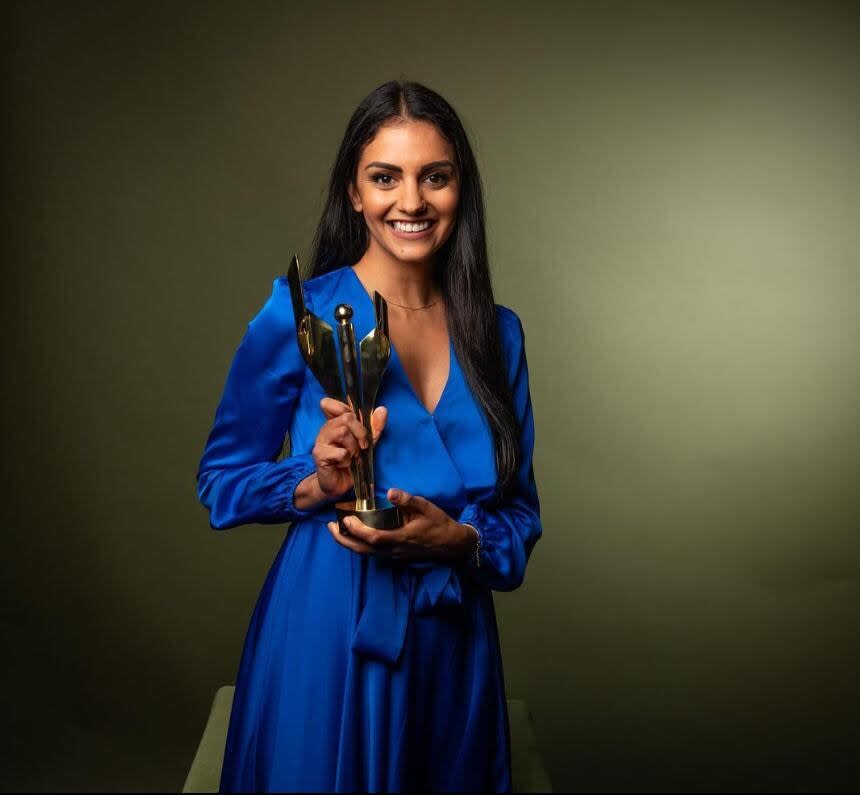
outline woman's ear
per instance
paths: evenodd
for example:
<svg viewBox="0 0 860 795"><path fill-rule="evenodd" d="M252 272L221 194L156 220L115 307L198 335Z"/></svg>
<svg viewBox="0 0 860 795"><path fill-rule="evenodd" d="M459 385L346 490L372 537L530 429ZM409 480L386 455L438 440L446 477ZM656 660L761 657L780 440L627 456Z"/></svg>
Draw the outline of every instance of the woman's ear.
<svg viewBox="0 0 860 795"><path fill-rule="evenodd" d="M360 197L352 181L350 181L347 186L347 190L349 198L355 212L360 213L362 212L362 205Z"/></svg>

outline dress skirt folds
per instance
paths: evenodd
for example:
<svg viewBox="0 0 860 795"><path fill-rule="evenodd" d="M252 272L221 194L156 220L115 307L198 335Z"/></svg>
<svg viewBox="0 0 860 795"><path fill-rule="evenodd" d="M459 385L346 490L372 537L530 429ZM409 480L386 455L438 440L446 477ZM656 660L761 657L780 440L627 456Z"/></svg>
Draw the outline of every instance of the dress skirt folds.
<svg viewBox="0 0 860 795"><path fill-rule="evenodd" d="M225 792L297 791L308 792L507 792L511 790L510 738L502 662L492 591L512 591L522 583L530 553L542 533L539 504L532 464L534 429L522 324L512 309L496 304L496 314L521 433L522 457L512 492L500 505L490 506L497 478L491 430L466 381L451 343L449 377L433 414L418 400L394 348L375 403L388 407L387 423L374 451L377 496L384 497L391 486L427 498L459 521L474 524L483 539L480 559L404 562L356 553L336 542L325 525L335 519L333 502L302 511L293 502L295 485L316 470L311 451L326 417L319 405L324 393L298 351L288 279L278 277L271 296L250 323L233 360L197 474L199 500L209 509L211 528L220 530L251 523L290 525L257 600L243 648L226 744L220 791ZM375 327L374 303L350 265L344 266L303 282L307 307L331 325L335 306L350 303L357 340ZM288 432L292 455L277 460Z"/></svg>

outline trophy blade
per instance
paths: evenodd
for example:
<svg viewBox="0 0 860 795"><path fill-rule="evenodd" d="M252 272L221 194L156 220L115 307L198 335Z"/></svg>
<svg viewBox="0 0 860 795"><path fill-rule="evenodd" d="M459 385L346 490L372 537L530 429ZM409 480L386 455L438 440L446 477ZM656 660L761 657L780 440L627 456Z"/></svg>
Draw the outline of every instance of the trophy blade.
<svg viewBox="0 0 860 795"><path fill-rule="evenodd" d="M304 299L298 264L298 257L294 254L289 266L287 274L296 325L296 331L298 346L309 368L316 378L326 395L341 402L346 402L343 388L341 382L333 328L308 310Z"/></svg>
<svg viewBox="0 0 860 795"><path fill-rule="evenodd" d="M306 310L300 276L298 257L294 253L287 271L287 277L292 301L294 317L298 326L302 318L305 316Z"/></svg>
<svg viewBox="0 0 860 795"><path fill-rule="evenodd" d="M388 334L388 325L387 304L384 298L378 293L374 291L374 302L376 317L376 326L361 340L360 345L362 391L364 399L365 410L368 416L372 413L375 403L378 390L390 357L390 342Z"/></svg>
<svg viewBox="0 0 860 795"><path fill-rule="evenodd" d="M305 360L327 396L346 404L346 397L341 382L333 328L307 310L305 317L309 330L306 335L310 342L303 343L301 332L299 336L300 344L303 354L308 350Z"/></svg>
<svg viewBox="0 0 860 795"><path fill-rule="evenodd" d="M377 328L379 328L387 339L389 335L388 322L387 303L382 295L374 290L374 305L376 322Z"/></svg>

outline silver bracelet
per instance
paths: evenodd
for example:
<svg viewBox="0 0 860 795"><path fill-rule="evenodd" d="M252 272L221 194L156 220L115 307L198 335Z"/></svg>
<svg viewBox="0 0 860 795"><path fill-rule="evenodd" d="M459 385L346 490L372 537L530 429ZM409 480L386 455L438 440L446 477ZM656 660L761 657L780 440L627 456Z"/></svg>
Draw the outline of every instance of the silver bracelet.
<svg viewBox="0 0 860 795"><path fill-rule="evenodd" d="M470 523L463 523L468 526L473 528L477 535L477 545L471 556L474 560L476 567L480 567L480 551L482 547L482 535L479 529Z"/></svg>

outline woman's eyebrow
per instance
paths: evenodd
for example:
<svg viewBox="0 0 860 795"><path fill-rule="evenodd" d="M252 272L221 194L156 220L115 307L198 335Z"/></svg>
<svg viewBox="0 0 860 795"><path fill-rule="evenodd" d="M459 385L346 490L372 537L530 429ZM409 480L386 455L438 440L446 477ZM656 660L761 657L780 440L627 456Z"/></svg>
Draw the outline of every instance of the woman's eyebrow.
<svg viewBox="0 0 860 795"><path fill-rule="evenodd" d="M366 170L372 167L379 167L402 173L403 169L401 167L391 164L378 161L370 162L366 167ZM454 167L454 163L449 160L438 160L424 165L421 169L422 172L435 168L446 166Z"/></svg>

